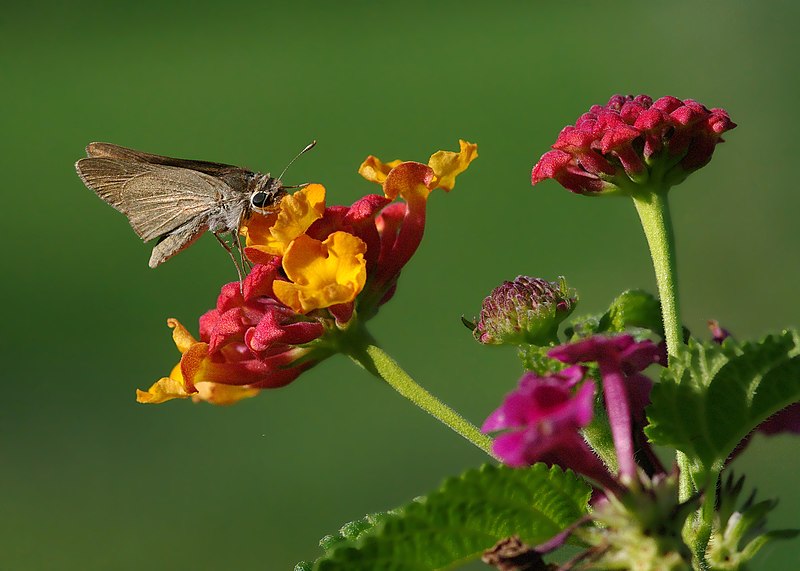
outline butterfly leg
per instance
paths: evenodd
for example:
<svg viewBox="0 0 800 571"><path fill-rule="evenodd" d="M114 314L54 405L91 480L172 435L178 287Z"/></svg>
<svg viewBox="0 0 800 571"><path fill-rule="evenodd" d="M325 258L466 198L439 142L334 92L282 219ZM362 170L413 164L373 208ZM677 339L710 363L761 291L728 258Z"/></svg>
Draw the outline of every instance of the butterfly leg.
<svg viewBox="0 0 800 571"><path fill-rule="evenodd" d="M242 228L246 220L246 216L243 211L239 219L236 230L231 232L232 238L234 240L242 262L242 267L247 269L248 274L253 265L245 255L244 249L241 244Z"/></svg>
<svg viewBox="0 0 800 571"><path fill-rule="evenodd" d="M244 249L242 246L240 235L238 231L234 231L236 232L231 232L231 236L232 240L235 245L238 252L241 263L242 268L248 273L252 268L252 264L245 254Z"/></svg>
<svg viewBox="0 0 800 571"><path fill-rule="evenodd" d="M243 272L235 255L228 244L225 241L218 233L214 233L214 235L217 240L223 247L227 251L233 262L237 272L239 279L240 287L240 291L244 292L243 291L243 283L244 277Z"/></svg>

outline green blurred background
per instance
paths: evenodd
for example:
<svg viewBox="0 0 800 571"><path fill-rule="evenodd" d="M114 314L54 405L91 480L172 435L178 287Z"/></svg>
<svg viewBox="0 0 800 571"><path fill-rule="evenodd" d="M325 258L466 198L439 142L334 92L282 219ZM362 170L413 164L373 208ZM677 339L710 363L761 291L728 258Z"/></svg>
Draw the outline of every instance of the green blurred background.
<svg viewBox="0 0 800 571"><path fill-rule="evenodd" d="M552 182L530 188L529 169L565 125L614 93L670 94L726 108L738 124L709 166L672 192L685 319L701 335L710 316L744 338L800 322L796 172L795 132L799 123L797 2L648 2L560 3L459 1L434 3L162 2L15 3L2 16L3 207L6 241L2 320L3 401L0 419L0 570L291 569L296 560L315 558L319 537L368 512L391 508L435 487L442 479L485 461L482 454L341 357L329 360L288 387L226 409L180 401L150 407L134 403L134 388L146 388L178 359L164 319L174 315L195 330L198 315L213 306L220 284L235 279L232 264L210 236L154 272L146 266L150 248L140 243L123 218L85 189L72 168L88 141L109 141L156 153L218 161L278 172L312 138L319 146L292 166L286 182L323 181L331 203L347 204L375 188L355 173L364 156L424 160L436 149L456 149L459 136L480 144L480 156L450 195L433 195L423 246L404 272L397 295L372 323L372 331L415 378L478 424L520 375L513 352L477 346L458 318L477 314L482 298L496 285L521 273L553 279L562 274L581 292L581 312L602 310L615 294L628 287L656 288L634 207L624 200L594 200L572 195ZM798 527L797 444L789 438L757 439L737 463L764 497L782 496L772 525ZM753 569L800 569L797 542L766 547Z"/></svg>

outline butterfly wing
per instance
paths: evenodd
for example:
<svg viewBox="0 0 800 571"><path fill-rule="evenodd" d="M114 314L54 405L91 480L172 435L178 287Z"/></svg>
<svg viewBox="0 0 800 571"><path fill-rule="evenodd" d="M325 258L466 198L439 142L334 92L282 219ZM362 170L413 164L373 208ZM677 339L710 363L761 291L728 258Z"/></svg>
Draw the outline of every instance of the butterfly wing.
<svg viewBox="0 0 800 571"><path fill-rule="evenodd" d="M207 223L201 219L194 219L163 237L153 249L151 255L148 265L152 268L156 267L181 251L187 248L199 238L208 228Z"/></svg>
<svg viewBox="0 0 800 571"><path fill-rule="evenodd" d="M87 156L91 158L106 158L129 162L178 167L201 172L217 177L236 171L249 172L239 167L222 163L174 158L142 152L113 144L100 142L92 142L86 148Z"/></svg>
<svg viewBox="0 0 800 571"><path fill-rule="evenodd" d="M145 241L164 236L196 219L202 225L218 209L224 197L229 197L234 193L224 181L200 172L183 168L103 157L93 157L79 160L76 164L76 169L83 182L106 202L126 216L135 232Z"/></svg>

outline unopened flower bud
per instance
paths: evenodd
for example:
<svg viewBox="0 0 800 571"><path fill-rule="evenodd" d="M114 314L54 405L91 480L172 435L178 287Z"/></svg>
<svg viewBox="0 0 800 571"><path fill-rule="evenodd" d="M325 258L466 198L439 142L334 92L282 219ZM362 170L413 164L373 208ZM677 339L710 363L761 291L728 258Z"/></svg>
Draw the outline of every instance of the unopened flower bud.
<svg viewBox="0 0 800 571"><path fill-rule="evenodd" d="M699 506L699 494L682 503L677 502L677 478L661 476L652 480L642 479L639 486L619 495L607 494L605 500L597 503L592 518L600 525L578 529L574 534L591 546L587 554L591 569L603 570L622 569L641 569L667 571L691 571L691 552L682 539L682 530L689 515Z"/></svg>
<svg viewBox="0 0 800 571"><path fill-rule="evenodd" d="M731 335L729 331L721 326L718 321L711 319L713 320L708 320L707 325L710 332L712 336L712 340L717 344L721 344Z"/></svg>
<svg viewBox="0 0 800 571"><path fill-rule="evenodd" d="M549 282L542 279L520 276L512 281L507 281L493 290L491 294L484 299L478 322L472 333L478 341L485 344L506 344L519 345L526 344L546 346L557 342L557 330L560 323L572 312L577 301L575 291L568 288L564 279L560 278L558 282Z"/></svg>

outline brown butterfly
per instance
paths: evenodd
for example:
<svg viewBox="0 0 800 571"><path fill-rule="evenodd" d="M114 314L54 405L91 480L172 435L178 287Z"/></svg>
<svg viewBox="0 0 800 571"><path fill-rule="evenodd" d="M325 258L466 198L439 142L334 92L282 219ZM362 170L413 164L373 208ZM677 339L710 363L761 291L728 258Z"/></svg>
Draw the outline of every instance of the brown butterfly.
<svg viewBox="0 0 800 571"><path fill-rule="evenodd" d="M241 271L234 255L221 236L230 234L235 247L241 253L238 230L253 211L264 213L276 210L286 190L280 179L283 173L277 178L228 164L180 159L146 153L107 143L93 142L86 147L88 158L80 159L76 164L77 173L86 185L102 199L127 217L133 229L143 241L159 239L150 256L149 267L154 268L189 246L206 231L211 231L233 258L241 279ZM313 141L297 157L314 146Z"/></svg>

